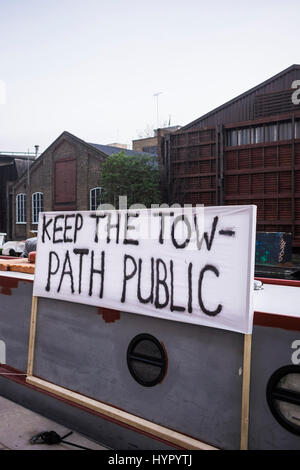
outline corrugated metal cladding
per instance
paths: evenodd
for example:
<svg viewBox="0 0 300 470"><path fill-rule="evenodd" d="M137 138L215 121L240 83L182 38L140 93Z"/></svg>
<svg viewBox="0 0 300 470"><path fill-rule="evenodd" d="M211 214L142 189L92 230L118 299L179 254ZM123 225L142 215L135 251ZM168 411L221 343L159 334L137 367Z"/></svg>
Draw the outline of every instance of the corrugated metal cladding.
<svg viewBox="0 0 300 470"><path fill-rule="evenodd" d="M264 117L284 113L289 112L293 112L300 109L300 105L293 104L292 99L292 94L295 90L290 89L277 92L260 95L256 95L254 101L254 114L255 118Z"/></svg>
<svg viewBox="0 0 300 470"><path fill-rule="evenodd" d="M278 117L275 121L274 117L247 122L243 127L241 123L235 128L230 125L174 133L168 136L165 142L163 160L169 191L169 202L210 205L255 204L258 209L257 219L259 231L280 231L293 233L293 246L300 246L300 112Z"/></svg>
<svg viewBox="0 0 300 470"><path fill-rule="evenodd" d="M216 129L212 128L182 133L172 134L169 136L169 142L170 162L168 174L171 187L171 197L173 202L195 204L200 202L207 205L213 205L217 204L216 195L217 191L216 178Z"/></svg>
<svg viewBox="0 0 300 470"><path fill-rule="evenodd" d="M258 208L258 231L280 231L293 233L293 246L300 246L300 105L296 106L291 103L291 85L294 80L300 80L300 65L294 65L274 77L179 130L162 138L159 146L162 171L168 190L169 203L217 205L222 204L255 204Z"/></svg>
<svg viewBox="0 0 300 470"><path fill-rule="evenodd" d="M284 90L288 93L291 89L291 85L294 80L300 80L300 65L292 65L292 66L283 71L257 86L221 106L206 114L182 128L182 130L185 130L194 128L214 126L218 124L234 123L235 122L252 120L263 115L261 113L257 115L255 112L257 109L257 100L262 99L258 96L276 92L280 92ZM289 109L280 108L282 109L276 112L288 112ZM296 107L300 110L300 105ZM264 116L271 115L269 114L264 114Z"/></svg>
<svg viewBox="0 0 300 470"><path fill-rule="evenodd" d="M285 141L273 143L231 148L224 148L224 204L257 204L257 231L275 232L279 231L294 233L294 245L300 246L300 140L295 141Z"/></svg>

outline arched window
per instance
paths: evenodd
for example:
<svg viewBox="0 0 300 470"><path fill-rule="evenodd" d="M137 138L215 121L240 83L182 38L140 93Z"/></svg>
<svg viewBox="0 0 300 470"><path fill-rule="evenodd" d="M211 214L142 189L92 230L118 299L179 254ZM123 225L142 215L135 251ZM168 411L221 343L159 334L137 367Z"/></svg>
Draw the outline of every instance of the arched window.
<svg viewBox="0 0 300 470"><path fill-rule="evenodd" d="M32 194L32 223L37 225L39 217L39 212L42 212L43 210L43 193L39 192L37 192Z"/></svg>
<svg viewBox="0 0 300 470"><path fill-rule="evenodd" d="M16 195L16 223L19 224L26 224L26 195L25 193L21 193Z"/></svg>
<svg viewBox="0 0 300 470"><path fill-rule="evenodd" d="M102 187L96 187L90 190L90 210L96 210L101 203L102 202L101 197L103 189Z"/></svg>

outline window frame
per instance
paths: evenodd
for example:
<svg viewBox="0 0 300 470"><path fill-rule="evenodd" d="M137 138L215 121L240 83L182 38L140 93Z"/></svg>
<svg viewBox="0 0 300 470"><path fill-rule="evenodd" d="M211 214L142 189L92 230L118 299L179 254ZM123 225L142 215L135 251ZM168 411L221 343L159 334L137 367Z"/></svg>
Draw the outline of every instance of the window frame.
<svg viewBox="0 0 300 470"><path fill-rule="evenodd" d="M41 192L36 192L32 194L32 224L34 225L38 225L39 213L43 211L43 193ZM34 196L40 196L42 197L38 199L37 197ZM35 208L35 203L37 206L36 211ZM35 219L35 213L37 217Z"/></svg>
<svg viewBox="0 0 300 470"><path fill-rule="evenodd" d="M98 210L97 209L97 208L99 204L97 206L97 194L96 190L100 190L100 205L101 203L101 195L103 191L103 187L95 187L91 189L90 190L90 196L89 203L90 211ZM94 208L92 208L92 207L95 202L96 207ZM92 198L94 197L94 198L95 201L93 203ZM95 191L95 196L93 196L93 191L94 193Z"/></svg>
<svg viewBox="0 0 300 470"><path fill-rule="evenodd" d="M27 197L26 193L20 193L16 194L16 224L21 225L26 225L27 223L27 216L26 211ZM24 216L19 218L19 215L23 215ZM20 207L20 200L22 201Z"/></svg>

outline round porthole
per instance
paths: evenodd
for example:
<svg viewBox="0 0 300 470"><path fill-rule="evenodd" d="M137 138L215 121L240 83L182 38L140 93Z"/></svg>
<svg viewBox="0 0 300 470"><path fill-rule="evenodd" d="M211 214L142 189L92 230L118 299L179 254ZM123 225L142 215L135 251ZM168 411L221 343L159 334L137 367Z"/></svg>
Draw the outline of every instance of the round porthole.
<svg viewBox="0 0 300 470"><path fill-rule="evenodd" d="M127 354L127 362L129 370L133 378L141 385L149 387L154 386L162 381L165 375L167 368L167 355L163 346L156 338L149 334L140 334L133 338L128 347Z"/></svg>
<svg viewBox="0 0 300 470"><path fill-rule="evenodd" d="M270 378L267 387L267 400L271 411L276 420L287 430L295 434L300 435L300 366L294 365L289 365L281 368L274 372Z"/></svg>

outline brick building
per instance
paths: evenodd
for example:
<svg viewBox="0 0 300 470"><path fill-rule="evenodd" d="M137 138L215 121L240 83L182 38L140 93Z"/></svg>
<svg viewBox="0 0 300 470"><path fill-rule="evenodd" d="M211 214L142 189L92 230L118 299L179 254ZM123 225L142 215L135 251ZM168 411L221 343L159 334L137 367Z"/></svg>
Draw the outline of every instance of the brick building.
<svg viewBox="0 0 300 470"><path fill-rule="evenodd" d="M13 238L17 240L34 236L37 230L39 211L94 210L101 202L101 165L107 156L122 151L117 147L88 143L65 131L31 164L29 172L24 174L13 186L12 206ZM128 150L124 150L126 154L138 153Z"/></svg>

